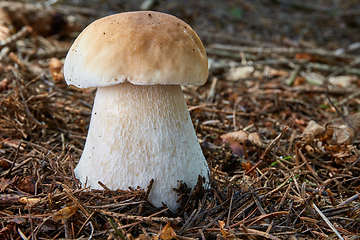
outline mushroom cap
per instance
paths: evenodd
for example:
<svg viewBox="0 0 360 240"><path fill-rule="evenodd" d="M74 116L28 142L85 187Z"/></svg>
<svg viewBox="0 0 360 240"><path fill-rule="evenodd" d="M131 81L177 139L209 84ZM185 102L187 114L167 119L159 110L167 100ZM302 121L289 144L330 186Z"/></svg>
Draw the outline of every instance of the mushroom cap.
<svg viewBox="0 0 360 240"><path fill-rule="evenodd" d="M92 23L84 29L74 42L66 57L64 65L64 73L67 83L81 88L110 86L128 81L133 84L142 85L164 84L195 85L202 85L206 82L208 75L208 64L205 49L200 39L191 27L181 20L171 15L152 11L137 11L135 12L128 12L107 16Z"/></svg>

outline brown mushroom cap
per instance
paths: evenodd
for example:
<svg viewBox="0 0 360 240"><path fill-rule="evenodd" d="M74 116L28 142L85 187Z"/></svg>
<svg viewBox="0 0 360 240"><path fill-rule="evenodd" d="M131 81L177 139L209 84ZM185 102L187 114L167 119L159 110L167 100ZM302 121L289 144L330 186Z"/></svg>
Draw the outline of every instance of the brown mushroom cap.
<svg viewBox="0 0 360 240"><path fill-rule="evenodd" d="M89 25L77 38L68 53L64 66L64 73L67 83L81 88L110 86L128 81L133 84L142 85L162 84L201 85L206 82L208 75L208 64L205 49L200 39L190 26L181 20L171 15L152 11L138 11L121 13L102 18Z"/></svg>

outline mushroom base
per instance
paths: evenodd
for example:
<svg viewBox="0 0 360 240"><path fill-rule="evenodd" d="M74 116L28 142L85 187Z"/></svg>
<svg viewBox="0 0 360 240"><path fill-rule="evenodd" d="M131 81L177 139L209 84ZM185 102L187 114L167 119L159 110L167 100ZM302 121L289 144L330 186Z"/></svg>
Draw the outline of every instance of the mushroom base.
<svg viewBox="0 0 360 240"><path fill-rule="evenodd" d="M189 188L193 188L197 181L199 175L203 176L208 183L209 170L195 133L180 85L155 85L147 86L122 83L114 86L99 88L96 94L87 138L84 150L78 165L75 169L75 175L80 181L93 189L102 189L98 182L100 181L111 189L119 189L126 190L130 187L135 188L139 187L145 189L153 178L155 181L148 199L157 207L161 206L163 201L173 212L178 208L177 196L173 189L179 185L179 181L185 182Z"/></svg>

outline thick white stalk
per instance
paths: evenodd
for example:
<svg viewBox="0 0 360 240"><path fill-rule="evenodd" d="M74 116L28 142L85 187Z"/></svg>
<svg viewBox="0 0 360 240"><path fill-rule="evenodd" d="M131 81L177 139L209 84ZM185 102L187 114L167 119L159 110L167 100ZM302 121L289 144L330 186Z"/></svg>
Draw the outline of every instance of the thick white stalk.
<svg viewBox="0 0 360 240"><path fill-rule="evenodd" d="M208 167L197 139L180 85L134 85L130 83L122 83L114 86L98 88L95 98L89 130L83 154L78 165L75 170L76 177L84 184L90 185L92 189L103 189L97 184L99 180L111 189L118 189L127 190L129 186L143 188L147 187L151 179L155 180L149 199L155 206L161 206L162 200L175 212L177 206L176 201L177 197L173 189L178 186L180 180L184 181L189 187L193 187L196 183L199 175L205 177L208 183Z"/></svg>

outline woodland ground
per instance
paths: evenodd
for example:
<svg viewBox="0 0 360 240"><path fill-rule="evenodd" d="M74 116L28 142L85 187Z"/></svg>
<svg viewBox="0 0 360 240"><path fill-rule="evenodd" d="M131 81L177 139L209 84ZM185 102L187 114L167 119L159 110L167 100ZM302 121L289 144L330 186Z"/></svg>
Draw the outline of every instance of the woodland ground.
<svg viewBox="0 0 360 240"><path fill-rule="evenodd" d="M358 133L360 129L360 5L358 1L344 0L323 1L253 0L146 1L150 9L173 14L191 25L203 41L206 48L210 65L210 73L207 83L200 87L183 87L196 132L211 170L211 190L206 190L199 185L191 194L186 188L178 188L183 204L176 216L168 210L154 208L147 200L146 190L112 191L106 189L89 191L81 187L72 172L80 157L85 142L95 89L79 90L67 86L63 78L62 69L64 58L73 40L86 25L98 18L114 13L141 9L143 1L98 0L88 1L63 1L50 2L0 1L0 103L0 239L173 239L358 239L360 224L360 157Z"/></svg>

